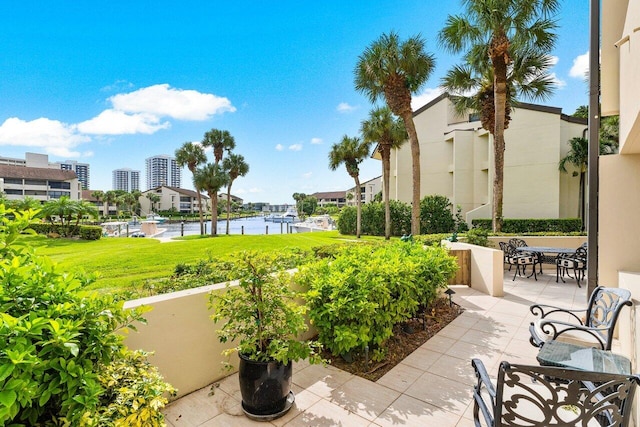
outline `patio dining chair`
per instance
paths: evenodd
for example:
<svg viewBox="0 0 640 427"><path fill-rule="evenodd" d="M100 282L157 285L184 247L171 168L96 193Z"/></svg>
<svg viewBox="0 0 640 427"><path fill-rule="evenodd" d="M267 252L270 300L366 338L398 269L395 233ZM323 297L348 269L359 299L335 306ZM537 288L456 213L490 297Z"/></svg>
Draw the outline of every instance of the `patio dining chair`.
<svg viewBox="0 0 640 427"><path fill-rule="evenodd" d="M631 292L625 289L617 288L608 288L599 286L592 293L586 308L573 310L544 304L535 304L530 306L530 312L541 317L531 323L529 328L531 336L530 341L533 346L540 347L548 340L560 340L576 342L581 345L596 347L606 350L611 350L615 326L623 306L631 306Z"/></svg>
<svg viewBox="0 0 640 427"><path fill-rule="evenodd" d="M581 287L580 282L585 276L587 265L587 251L586 247L580 246L574 253L566 254L559 254L556 260L557 275L556 280L557 283L559 277L565 284L564 276L566 275L572 277L568 272L573 271L574 277L578 286Z"/></svg>
<svg viewBox="0 0 640 427"><path fill-rule="evenodd" d="M476 427L484 425L491 427L514 426L546 427L563 426L628 426L632 417L631 412L635 391L640 379L637 375L625 375L567 369L563 368L512 364L503 361L499 366L496 384L492 383L482 361L473 358L472 363L477 379L473 392L474 402L473 418Z"/></svg>
<svg viewBox="0 0 640 427"><path fill-rule="evenodd" d="M538 262L538 257L534 254L518 252L513 245L507 244L504 248L504 260L511 266L516 265L516 270L512 280L515 280L516 276L519 274L523 276L526 274L526 267L531 264L532 267L532 273L528 276L529 278L532 274L537 282L537 274L535 266Z"/></svg>

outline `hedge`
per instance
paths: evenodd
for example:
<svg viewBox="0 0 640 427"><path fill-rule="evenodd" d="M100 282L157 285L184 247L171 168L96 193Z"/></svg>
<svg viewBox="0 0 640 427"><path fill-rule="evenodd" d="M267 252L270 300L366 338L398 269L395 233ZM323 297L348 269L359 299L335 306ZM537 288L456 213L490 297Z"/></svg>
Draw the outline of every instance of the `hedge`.
<svg viewBox="0 0 640 427"><path fill-rule="evenodd" d="M520 234L524 233L547 232L559 232L563 233L580 232L582 229L582 221L578 218L562 218L560 219L504 219L502 228L502 232ZM491 231L492 229L492 219L473 219L472 224L473 228L485 229Z"/></svg>
<svg viewBox="0 0 640 427"><path fill-rule="evenodd" d="M102 228L98 226L78 225L80 226L72 225L63 227L59 224L46 223L40 222L33 222L28 226L38 234L44 235L55 234L62 236L80 236L81 239L88 240L97 240L101 238L102 234Z"/></svg>

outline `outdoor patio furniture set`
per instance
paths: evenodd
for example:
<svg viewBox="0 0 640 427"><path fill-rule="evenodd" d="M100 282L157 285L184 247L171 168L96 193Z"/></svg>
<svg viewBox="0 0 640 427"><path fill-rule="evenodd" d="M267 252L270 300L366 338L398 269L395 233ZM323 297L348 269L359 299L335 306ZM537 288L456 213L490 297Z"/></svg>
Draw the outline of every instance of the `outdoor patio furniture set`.
<svg viewBox="0 0 640 427"><path fill-rule="evenodd" d="M472 363L478 383L474 386L474 422L477 427L482 425L493 426L630 426L632 404L636 388L640 382L640 376L631 374L631 363L626 357L611 353L611 344L616 323L622 307L632 305L630 292L624 289L598 287L594 291L585 310L571 310L548 305L536 304L530 306L530 311L538 317L530 326L530 342L541 349L537 357L540 366L514 364L504 361L500 364L496 384L492 383L481 360L473 358Z"/></svg>
<svg viewBox="0 0 640 427"><path fill-rule="evenodd" d="M555 264L556 268L556 283L560 279L564 283L564 277L567 276L575 279L579 288L581 286L580 281L584 279L586 271L587 259L587 249L585 244L576 249L555 247L547 247L529 246L523 239L513 238L506 242L500 242L499 247L503 251L504 263L509 266L509 272L514 265L516 268L513 279L518 275L524 276L526 273L526 267L530 265L533 271L527 277L533 276L537 281L537 274L542 274L542 264ZM540 268L536 272L536 266Z"/></svg>

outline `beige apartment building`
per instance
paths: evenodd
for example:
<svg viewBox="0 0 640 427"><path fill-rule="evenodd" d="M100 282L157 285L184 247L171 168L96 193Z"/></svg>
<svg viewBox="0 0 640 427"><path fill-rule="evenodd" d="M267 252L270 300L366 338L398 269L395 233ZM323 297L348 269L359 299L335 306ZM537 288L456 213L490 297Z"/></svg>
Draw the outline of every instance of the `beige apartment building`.
<svg viewBox="0 0 640 427"><path fill-rule="evenodd" d="M579 179L570 173L561 173L558 168L559 161L566 155L569 149L568 140L586 132L587 121L564 115L560 108L523 103L511 113L512 120L505 134L506 145L504 175L504 217L509 218L558 218L579 216ZM472 115L461 117L455 114L452 104L447 95L443 94L416 111L414 119L420 143L421 157L421 196L438 194L448 197L454 206L459 205L468 222L475 218L491 218L493 170L492 136L482 128L479 120ZM408 143L391 154L390 198L410 202L412 191L411 150Z"/></svg>
<svg viewBox="0 0 640 427"><path fill-rule="evenodd" d="M640 290L640 86L637 79L640 74L640 3L636 0L602 0L601 71L601 107L603 116L619 114L620 122L619 135L620 141L619 154L601 157L599 162L598 245L598 284L629 289L634 299L634 307L624 310L620 320L619 337L623 354L632 360L632 372L640 372L640 327L638 329ZM640 398L636 394L635 425L640 426Z"/></svg>
<svg viewBox="0 0 640 427"><path fill-rule="evenodd" d="M147 215L152 213L151 201L147 196L148 193L154 193L160 197L159 201L155 203L154 209L157 211L168 211L172 209L179 213L191 214L199 212L199 208L196 191L167 186L161 186L143 192L139 200L142 215ZM201 200L205 207L203 212L209 212L208 202L209 198L202 193Z"/></svg>
<svg viewBox="0 0 640 427"><path fill-rule="evenodd" d="M377 177L361 183L360 187L360 195L362 203L369 203L374 200L376 195L380 193L383 189L382 184L382 175ZM352 187L346 191L346 204L349 206L355 206L357 201L356 196L356 188ZM351 193L352 197L347 196Z"/></svg>

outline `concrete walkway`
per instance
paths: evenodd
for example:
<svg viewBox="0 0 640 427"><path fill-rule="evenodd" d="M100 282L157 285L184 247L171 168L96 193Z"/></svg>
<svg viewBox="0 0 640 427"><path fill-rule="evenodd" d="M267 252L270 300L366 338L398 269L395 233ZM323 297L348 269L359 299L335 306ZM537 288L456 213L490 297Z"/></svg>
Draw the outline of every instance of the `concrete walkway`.
<svg viewBox="0 0 640 427"><path fill-rule="evenodd" d="M295 405L285 416L269 423L250 421L242 412L237 373L214 385L197 391L172 402L165 410L167 426L270 426L400 426L472 427L472 387L475 381L470 358L480 358L494 377L500 361L535 364L537 351L529 342L528 326L533 317L527 308L535 302L579 308L587 306L586 285L579 289L574 282L555 284L555 269L546 271L536 281L532 278L518 278L512 282L512 274L506 271L504 283L505 297L496 298L482 294L465 286L453 286L455 302L466 309L461 315L375 383L330 366L325 367L300 363L294 365L293 382Z"/></svg>

